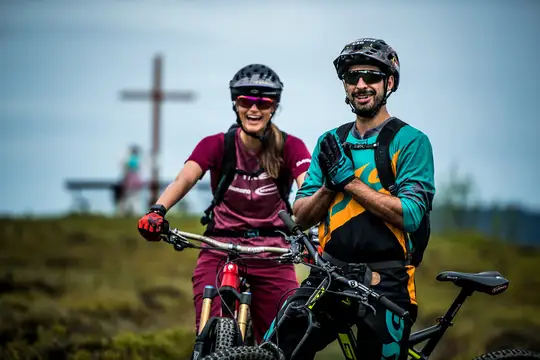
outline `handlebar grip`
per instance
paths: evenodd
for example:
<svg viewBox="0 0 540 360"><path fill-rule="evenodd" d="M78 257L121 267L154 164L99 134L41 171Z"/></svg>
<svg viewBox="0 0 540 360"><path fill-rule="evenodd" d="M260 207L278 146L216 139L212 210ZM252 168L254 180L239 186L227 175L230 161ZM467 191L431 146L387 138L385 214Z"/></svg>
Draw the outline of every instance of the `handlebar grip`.
<svg viewBox="0 0 540 360"><path fill-rule="evenodd" d="M161 230L161 235L164 235L169 236L170 229L170 225L168 221L163 221L163 226Z"/></svg>
<svg viewBox="0 0 540 360"><path fill-rule="evenodd" d="M283 210L282 210L277 214L280 218L291 232L291 233L295 233L299 229L299 225L297 225L287 211Z"/></svg>
<svg viewBox="0 0 540 360"><path fill-rule="evenodd" d="M386 297L384 296L380 296L379 299L380 303L384 305L386 308L400 317L405 318L409 317L409 312L397 305Z"/></svg>

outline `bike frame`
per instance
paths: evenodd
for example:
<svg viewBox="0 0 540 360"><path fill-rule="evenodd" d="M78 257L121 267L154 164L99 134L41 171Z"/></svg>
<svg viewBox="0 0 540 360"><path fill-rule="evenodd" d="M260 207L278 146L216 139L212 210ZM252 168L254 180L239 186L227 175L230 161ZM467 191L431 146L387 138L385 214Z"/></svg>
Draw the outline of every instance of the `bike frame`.
<svg viewBox="0 0 540 360"><path fill-rule="evenodd" d="M174 246L175 250L181 251L187 248L195 248L211 250L224 251L229 254L223 268L223 276L217 289L211 285L206 285L203 294L203 301L200 321L191 358L193 360L197 359L208 350L207 338L212 336L213 322L222 317L233 318L238 325L240 333L237 340L238 343L245 343L251 294L239 274L239 269L236 261L244 254L253 255L267 252L280 255L282 260L290 261L291 250L286 248L263 246L246 246L221 242L205 236L182 231L175 229L169 229L161 236L164 241ZM217 296L221 298L221 309L219 317L210 317L213 299ZM193 240L207 244L209 248L196 246L187 240Z"/></svg>
<svg viewBox="0 0 540 360"><path fill-rule="evenodd" d="M327 272L328 277L324 278L309 298L305 304L293 308L294 301L286 305L279 319L275 319L266 335L262 346L272 344L271 348L279 348L279 344L271 341L274 336L285 320L290 316L289 309L305 311L308 319L308 326L306 332L293 351L289 358L293 359L315 326L313 308L326 292L332 280L346 286L343 291L332 291L333 294L341 295L345 298L341 301L347 305L353 304L351 299L359 302L369 308L375 310L370 303L370 299L374 299L385 308L405 321L411 323L411 318L409 312L382 295L375 292L358 281L347 278L336 272L336 267L319 256L317 250L300 228L285 211L280 211L279 215L291 233L301 241L308 252L315 265L310 265ZM459 293L443 317L437 319L437 324L411 334L403 334L407 341L401 344L401 350L414 359L427 360L430 355L443 336L467 298L477 291L493 295L500 294L508 288L508 281L497 272L490 271L481 274L493 276L489 281L476 281L468 274L453 272L440 273L436 279L440 281L451 281L461 289ZM337 339L347 360L354 360L359 359L361 354L358 348L351 324L347 326L345 332L337 334ZM421 350L417 350L413 347L427 340L427 342ZM298 250L297 243L291 241L291 248Z"/></svg>
<svg viewBox="0 0 540 360"><path fill-rule="evenodd" d="M411 334L406 345L409 357L416 360L427 360L449 327L453 324L452 322L465 301L474 291L462 288L443 317L437 319L437 324L432 326L415 332ZM347 332L338 334L338 341L346 360L354 360L361 359L361 354L358 353L356 341L352 328L349 328ZM419 350L414 347L427 340L426 344Z"/></svg>
<svg viewBox="0 0 540 360"><path fill-rule="evenodd" d="M473 294L473 290L462 288L443 317L437 319L437 324L432 326L415 332L410 335L406 345L407 351L410 358L417 360L427 360L447 330L452 324L454 318L467 298ZM306 303L306 307L308 314L308 326L306 333L293 352L291 358L293 358L309 335L314 326L316 316L312 311L318 301L325 293L329 282L328 279L324 279L311 296ZM344 332L337 333L337 339L345 359L348 360L358 360L363 357L357 346L357 340L354 334L351 326ZM286 316L283 316L269 335L268 340L272 337L286 318ZM419 350L414 347L427 340L426 344ZM347 303L352 300L344 294L344 302Z"/></svg>

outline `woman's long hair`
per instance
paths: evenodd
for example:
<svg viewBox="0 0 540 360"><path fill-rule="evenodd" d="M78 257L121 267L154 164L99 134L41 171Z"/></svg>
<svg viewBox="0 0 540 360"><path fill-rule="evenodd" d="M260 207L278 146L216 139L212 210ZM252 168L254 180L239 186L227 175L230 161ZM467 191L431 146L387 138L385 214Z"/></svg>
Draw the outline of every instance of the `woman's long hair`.
<svg viewBox="0 0 540 360"><path fill-rule="evenodd" d="M277 179L279 175L281 167L283 163L283 153L284 141L281 130L273 123L270 123L270 127L267 131L267 137L264 139L263 144L262 152L260 156L261 165L272 178Z"/></svg>

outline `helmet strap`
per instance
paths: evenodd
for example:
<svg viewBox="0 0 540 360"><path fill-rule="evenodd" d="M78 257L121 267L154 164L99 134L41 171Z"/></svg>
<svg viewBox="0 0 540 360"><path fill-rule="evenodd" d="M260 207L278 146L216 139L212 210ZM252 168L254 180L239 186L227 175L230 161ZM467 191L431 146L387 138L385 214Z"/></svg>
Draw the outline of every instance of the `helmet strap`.
<svg viewBox="0 0 540 360"><path fill-rule="evenodd" d="M273 116L274 116L275 112L271 113L270 119L264 129L262 135L259 135L253 132L250 132L246 130L243 126L241 121L235 104L233 102L233 104L232 108L236 115L236 122L242 130L245 133L249 136L254 138L260 141L261 142L263 147L265 146L265 141L267 138L267 134L271 124Z"/></svg>

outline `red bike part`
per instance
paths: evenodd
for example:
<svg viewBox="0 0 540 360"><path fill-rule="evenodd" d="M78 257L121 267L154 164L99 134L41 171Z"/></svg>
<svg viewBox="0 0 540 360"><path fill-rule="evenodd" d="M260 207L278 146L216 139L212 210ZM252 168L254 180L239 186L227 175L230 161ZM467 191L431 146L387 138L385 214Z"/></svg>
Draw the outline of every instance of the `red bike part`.
<svg viewBox="0 0 540 360"><path fill-rule="evenodd" d="M239 275L238 266L237 265L233 263L228 263L224 268L223 273L223 277L221 282L221 286L228 286L233 288L237 290L238 292L240 285L240 279Z"/></svg>

